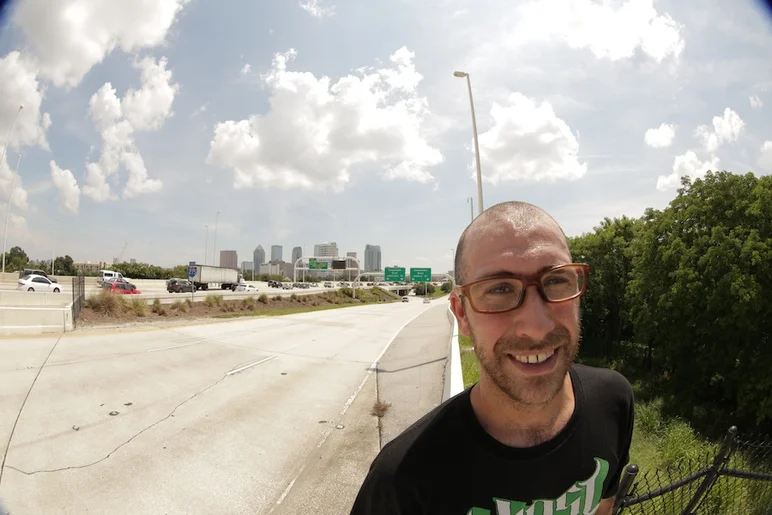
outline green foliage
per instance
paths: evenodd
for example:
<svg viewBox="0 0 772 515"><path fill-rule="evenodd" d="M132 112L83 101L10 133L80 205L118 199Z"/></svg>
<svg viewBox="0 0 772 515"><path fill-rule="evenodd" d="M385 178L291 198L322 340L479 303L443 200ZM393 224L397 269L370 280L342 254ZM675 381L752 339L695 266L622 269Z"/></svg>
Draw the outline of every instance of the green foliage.
<svg viewBox="0 0 772 515"><path fill-rule="evenodd" d="M433 295L436 288L433 284L429 283L417 283L414 288L415 294L418 295L426 295L427 290L429 295Z"/></svg>
<svg viewBox="0 0 772 515"><path fill-rule="evenodd" d="M28 267L30 260L24 250L17 246L15 246L5 253L5 268L6 272L16 272Z"/></svg>
<svg viewBox="0 0 772 515"><path fill-rule="evenodd" d="M630 218L624 217L620 219L604 219L594 232L575 238L568 239L574 262L587 263L591 268L587 292L581 304L583 327L582 354L589 357L610 356L614 354L613 346L617 342L628 340L632 337L632 326L628 319L625 293L632 266L631 245L638 229L638 224Z"/></svg>
<svg viewBox="0 0 772 515"><path fill-rule="evenodd" d="M441 291L447 294L451 292L452 288L452 284L448 281L441 284L441 288L440 286Z"/></svg>
<svg viewBox="0 0 772 515"><path fill-rule="evenodd" d="M718 172L694 181L684 180L676 198L664 211L648 210L641 221L640 233L632 245L633 267L627 297L636 339L650 347L652 370L661 372L669 408L690 418L722 427L730 421L748 426L770 424L772 420L772 350L770 344L772 317L768 316L772 295L772 178Z"/></svg>

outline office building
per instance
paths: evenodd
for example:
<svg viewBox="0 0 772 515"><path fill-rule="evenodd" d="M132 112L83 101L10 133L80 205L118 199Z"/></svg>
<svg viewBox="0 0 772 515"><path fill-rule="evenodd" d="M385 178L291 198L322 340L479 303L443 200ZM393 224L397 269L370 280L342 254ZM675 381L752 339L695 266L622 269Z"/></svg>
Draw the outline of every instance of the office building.
<svg viewBox="0 0 772 515"><path fill-rule="evenodd" d="M293 264L285 262L281 260L277 260L264 264L261 268L261 273L269 275L280 276L283 278L293 278Z"/></svg>
<svg viewBox="0 0 772 515"><path fill-rule="evenodd" d="M271 247L271 261L279 261L283 259L283 249L281 245L274 245L272 246Z"/></svg>
<svg viewBox="0 0 772 515"><path fill-rule="evenodd" d="M338 250L336 242L327 242L314 245L314 257L327 257L331 258L338 257Z"/></svg>
<svg viewBox="0 0 772 515"><path fill-rule="evenodd" d="M367 272L378 272L382 271L381 258L381 250L379 245L373 245L367 244L364 251L365 256L364 271Z"/></svg>
<svg viewBox="0 0 772 515"><path fill-rule="evenodd" d="M347 252L346 255L348 257L355 258L347 260L347 268L359 268L358 261L356 261L357 256L357 252Z"/></svg>
<svg viewBox="0 0 772 515"><path fill-rule="evenodd" d="M237 251L233 250L220 250L219 267L227 268L238 269L238 260Z"/></svg>
<svg viewBox="0 0 772 515"><path fill-rule="evenodd" d="M302 247L298 246L297 246L292 249L292 255L290 263L294 266L298 259L299 259L304 256L303 255Z"/></svg>
<svg viewBox="0 0 772 515"><path fill-rule="evenodd" d="M266 273L261 271L261 265L266 262L265 257L265 252L262 246L258 245L255 249L253 253L253 259L255 270L255 274Z"/></svg>
<svg viewBox="0 0 772 515"><path fill-rule="evenodd" d="M243 272L247 271L252 272L253 270L254 262L252 261L242 261L241 266L242 273Z"/></svg>

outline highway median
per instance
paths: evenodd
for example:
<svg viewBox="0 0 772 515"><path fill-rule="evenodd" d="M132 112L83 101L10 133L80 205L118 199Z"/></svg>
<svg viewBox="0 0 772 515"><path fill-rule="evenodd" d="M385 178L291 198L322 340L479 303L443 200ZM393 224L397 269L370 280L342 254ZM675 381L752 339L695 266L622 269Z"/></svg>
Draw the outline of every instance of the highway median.
<svg viewBox="0 0 772 515"><path fill-rule="evenodd" d="M195 292L196 296L205 295L204 302L192 302L190 296L184 299L181 298L170 304L162 304L157 298L150 302L144 299L116 294L107 291L103 291L88 299L77 320L78 327L86 327L120 323L145 322L156 320L251 317L249 316L276 316L348 307L367 304L397 302L401 297L391 292L377 287L370 289L356 289L356 298L352 298L352 290L348 288L313 294L283 296L266 292L236 300L227 300L221 296Z"/></svg>

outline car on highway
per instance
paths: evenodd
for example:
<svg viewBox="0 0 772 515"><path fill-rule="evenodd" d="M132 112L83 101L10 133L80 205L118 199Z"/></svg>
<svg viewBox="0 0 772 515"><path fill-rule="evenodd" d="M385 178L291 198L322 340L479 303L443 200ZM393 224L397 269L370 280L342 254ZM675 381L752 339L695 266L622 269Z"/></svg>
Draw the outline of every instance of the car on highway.
<svg viewBox="0 0 772 515"><path fill-rule="evenodd" d="M186 279L179 279L173 278L167 281L167 292L172 293L192 292L196 290L195 285L190 281Z"/></svg>
<svg viewBox="0 0 772 515"><path fill-rule="evenodd" d="M409 298L407 296L403 296L402 298L402 302L409 302Z"/></svg>
<svg viewBox="0 0 772 515"><path fill-rule="evenodd" d="M118 294L141 294L141 291L137 289L135 285L125 282L113 282L110 288L110 292Z"/></svg>
<svg viewBox="0 0 772 515"><path fill-rule="evenodd" d="M240 292L249 292L258 291L258 289L256 286L249 284L242 283L237 286L235 291Z"/></svg>
<svg viewBox="0 0 772 515"><path fill-rule="evenodd" d="M282 285L282 289L287 290L292 290L293 288L293 286L291 284L287 283Z"/></svg>
<svg viewBox="0 0 772 515"><path fill-rule="evenodd" d="M48 292L61 293L61 286L57 283L50 280L46 277L40 275L32 274L23 277L18 280L17 289L21 291L36 292Z"/></svg>
<svg viewBox="0 0 772 515"><path fill-rule="evenodd" d="M427 297L426 296L423 300L423 303L427 304L430 303L430 299Z"/></svg>
<svg viewBox="0 0 772 515"><path fill-rule="evenodd" d="M135 288L135 285L127 280L122 278L118 278L112 277L114 278L109 278L105 280L102 284L102 288L107 289L112 289L113 284L127 284Z"/></svg>

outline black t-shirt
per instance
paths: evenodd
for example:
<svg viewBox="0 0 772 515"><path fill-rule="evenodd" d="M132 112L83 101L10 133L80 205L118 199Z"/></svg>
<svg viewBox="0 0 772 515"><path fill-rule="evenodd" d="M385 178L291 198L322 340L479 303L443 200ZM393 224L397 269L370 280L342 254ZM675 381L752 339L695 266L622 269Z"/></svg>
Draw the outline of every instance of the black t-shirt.
<svg viewBox="0 0 772 515"><path fill-rule="evenodd" d="M565 427L551 440L530 448L513 448L498 442L482 428L472 409L469 388L433 410L384 447L373 462L354 504L351 515L485 515L512 514L533 515L567 513L580 515L593 513L600 500L616 494L622 469L627 465L633 426L633 392L630 383L616 371L573 364L570 370L575 397L574 413Z"/></svg>

